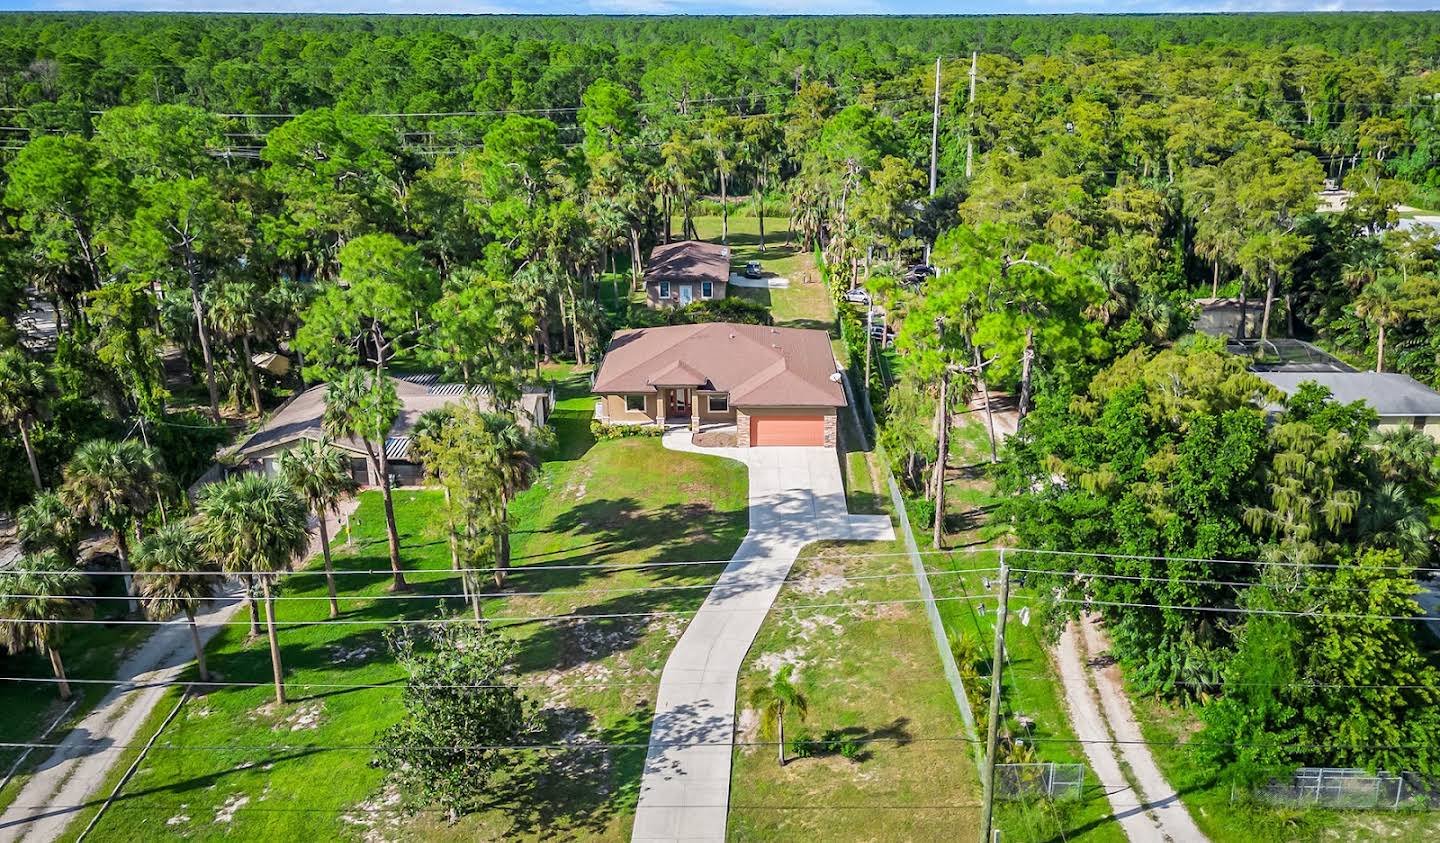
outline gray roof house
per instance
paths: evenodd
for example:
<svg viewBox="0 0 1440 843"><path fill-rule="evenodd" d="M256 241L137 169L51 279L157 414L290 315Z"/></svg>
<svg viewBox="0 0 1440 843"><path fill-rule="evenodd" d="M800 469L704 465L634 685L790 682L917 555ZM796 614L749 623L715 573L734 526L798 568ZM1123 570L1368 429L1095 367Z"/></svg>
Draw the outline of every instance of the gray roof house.
<svg viewBox="0 0 1440 843"><path fill-rule="evenodd" d="M261 471L272 475L278 471L278 456L303 439L323 439L322 421L325 407L326 386L322 384L310 388L283 405L249 438L228 452L228 456L239 459L241 470ZM401 484L418 484L422 478L422 468L411 453L411 430L424 413L462 400L468 392L464 385L440 383L434 376L419 376L414 379L392 378L402 408L384 443L385 452L394 481ZM527 386L522 393L517 420L521 427L544 426L552 408L552 395L546 388ZM333 444L350 455L352 477L362 485L371 485L367 454L361 441L345 437L332 440ZM484 409L490 406L489 396L477 390L469 390Z"/></svg>

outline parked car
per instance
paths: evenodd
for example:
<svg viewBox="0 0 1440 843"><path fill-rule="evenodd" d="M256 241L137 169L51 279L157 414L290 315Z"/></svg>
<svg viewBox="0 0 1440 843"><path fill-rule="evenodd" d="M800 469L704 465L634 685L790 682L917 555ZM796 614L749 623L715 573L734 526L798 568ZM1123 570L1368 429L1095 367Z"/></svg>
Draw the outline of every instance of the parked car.
<svg viewBox="0 0 1440 843"><path fill-rule="evenodd" d="M895 336L895 332L887 326L880 324L874 324L869 329L870 336L873 340L883 346L893 343Z"/></svg>
<svg viewBox="0 0 1440 843"><path fill-rule="evenodd" d="M760 262L751 261L746 264L744 271L744 277L752 279L757 279L761 277L762 273Z"/></svg>
<svg viewBox="0 0 1440 843"><path fill-rule="evenodd" d="M857 304L869 305L871 302L871 297L869 293L862 288L856 287L848 290L844 293L843 297L846 302Z"/></svg>

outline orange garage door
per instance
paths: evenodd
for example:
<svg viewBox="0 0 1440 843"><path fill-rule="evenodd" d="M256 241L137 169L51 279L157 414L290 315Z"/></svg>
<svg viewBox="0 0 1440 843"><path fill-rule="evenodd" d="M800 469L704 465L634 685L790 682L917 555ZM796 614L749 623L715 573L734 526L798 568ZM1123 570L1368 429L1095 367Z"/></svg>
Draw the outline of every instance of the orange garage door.
<svg viewBox="0 0 1440 843"><path fill-rule="evenodd" d="M824 438L823 416L812 415L808 416L751 416L750 442L752 446L822 446Z"/></svg>

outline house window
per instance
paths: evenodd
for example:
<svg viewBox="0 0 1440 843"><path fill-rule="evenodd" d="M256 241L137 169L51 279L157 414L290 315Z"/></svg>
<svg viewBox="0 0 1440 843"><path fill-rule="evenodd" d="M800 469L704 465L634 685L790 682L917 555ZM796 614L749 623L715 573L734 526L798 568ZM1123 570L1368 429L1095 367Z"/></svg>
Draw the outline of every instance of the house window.
<svg viewBox="0 0 1440 843"><path fill-rule="evenodd" d="M664 299L669 299L671 295L670 281L665 280L659 281L659 298Z"/></svg>
<svg viewBox="0 0 1440 843"><path fill-rule="evenodd" d="M644 412L646 403L644 395L634 394L625 396L625 409L629 412Z"/></svg>
<svg viewBox="0 0 1440 843"><path fill-rule="evenodd" d="M708 410L712 413L723 413L729 411L728 394L712 394L708 396Z"/></svg>
<svg viewBox="0 0 1440 843"><path fill-rule="evenodd" d="M702 281L701 296L705 299L709 299L713 297L713 281Z"/></svg>

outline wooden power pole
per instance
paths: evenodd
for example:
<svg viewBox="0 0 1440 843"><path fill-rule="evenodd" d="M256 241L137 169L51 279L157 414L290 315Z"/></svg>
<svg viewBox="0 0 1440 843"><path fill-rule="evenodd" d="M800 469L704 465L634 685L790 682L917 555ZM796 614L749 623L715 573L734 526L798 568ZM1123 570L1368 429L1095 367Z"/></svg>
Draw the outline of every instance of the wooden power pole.
<svg viewBox="0 0 1440 843"><path fill-rule="evenodd" d="M931 154L929 176L929 196L933 197L937 189L938 130L940 107L941 57L937 56L935 67L935 73L932 118ZM973 80L971 97L973 101Z"/></svg>
<svg viewBox="0 0 1440 843"><path fill-rule="evenodd" d="M967 105L967 141L965 175L968 180L972 176L973 168L973 118L978 62L978 51L972 51L972 62L969 74L969 93Z"/></svg>
<svg viewBox="0 0 1440 843"><path fill-rule="evenodd" d="M992 837L996 758L998 738L999 714L1005 656L1004 636L1008 606L1009 570L1005 558L1005 549L1000 548L1000 561L999 606L995 626L987 732L987 748L984 771L981 828L981 843L991 843Z"/></svg>

